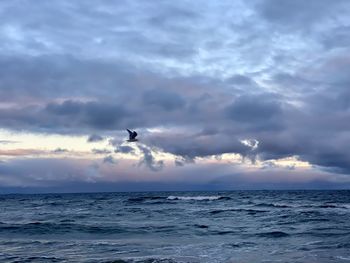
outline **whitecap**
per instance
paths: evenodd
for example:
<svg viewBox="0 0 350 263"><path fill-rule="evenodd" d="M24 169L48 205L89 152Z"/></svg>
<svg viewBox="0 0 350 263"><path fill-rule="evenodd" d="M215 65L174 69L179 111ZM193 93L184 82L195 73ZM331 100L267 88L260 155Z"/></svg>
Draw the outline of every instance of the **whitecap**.
<svg viewBox="0 0 350 263"><path fill-rule="evenodd" d="M350 257L336 256L336 258L343 260L350 261Z"/></svg>
<svg viewBox="0 0 350 263"><path fill-rule="evenodd" d="M167 199L170 200L184 200L188 201L189 200L202 201L209 200L209 201L222 199L224 197L220 196L168 196Z"/></svg>

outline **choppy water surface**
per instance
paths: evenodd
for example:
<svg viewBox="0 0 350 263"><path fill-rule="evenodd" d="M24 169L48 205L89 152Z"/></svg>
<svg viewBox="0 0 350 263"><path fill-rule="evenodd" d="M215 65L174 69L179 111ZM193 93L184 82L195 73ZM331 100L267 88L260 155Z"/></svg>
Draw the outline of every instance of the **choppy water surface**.
<svg viewBox="0 0 350 263"><path fill-rule="evenodd" d="M233 192L174 192L128 193L60 194L30 195L0 195L0 262L171 262L298 262L350 262L350 191L235 191Z"/></svg>

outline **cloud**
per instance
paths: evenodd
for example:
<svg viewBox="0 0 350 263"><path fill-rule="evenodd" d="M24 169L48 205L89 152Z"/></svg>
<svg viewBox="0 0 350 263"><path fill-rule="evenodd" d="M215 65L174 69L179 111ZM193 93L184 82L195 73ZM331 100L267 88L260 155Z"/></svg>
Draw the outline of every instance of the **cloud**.
<svg viewBox="0 0 350 263"><path fill-rule="evenodd" d="M293 156L310 163L315 171L334 173L335 179L341 174L350 175L349 157L350 99L348 70L350 63L347 33L348 29L350 5L348 1L303 0L271 0L206 2L201 5L186 1L152 3L125 1L116 3L104 1L92 4L81 1L53 0L49 5L40 0L35 6L29 1L1 3L0 54L0 128L12 132L76 135L88 136L88 142L97 142L109 136L116 138L110 142L116 152L134 158L140 154L139 169L150 177L168 173L172 164L182 171L196 165L204 167L196 160L213 156L219 157L226 153L238 154L242 157L257 161L268 161ZM1 155L16 158L42 152L30 146L25 149L17 149L3 137ZM91 166L89 172L98 174L109 165L113 151L108 149L91 149L93 154L105 154L108 162L97 167ZM132 146L123 144L128 126L138 131L141 146ZM170 165L160 157L164 153L174 154ZM20 162L34 173L41 171L29 162ZM76 174L73 160L69 168ZM50 165L59 167L54 160Z"/></svg>
<svg viewBox="0 0 350 263"><path fill-rule="evenodd" d="M96 134L93 134L89 136L87 140L89 142L98 142L103 140L105 139L101 136Z"/></svg>
<svg viewBox="0 0 350 263"><path fill-rule="evenodd" d="M115 164L118 162L113 158L114 157L110 155L103 158L103 163Z"/></svg>
<svg viewBox="0 0 350 263"><path fill-rule="evenodd" d="M85 180L85 174L84 176L85 169L81 169L83 164L84 163L79 163L73 160L49 159L22 159L20 158L15 160L10 161L0 164L0 176L1 185L10 186L37 186L44 187L57 184L54 182L59 182L79 180Z"/></svg>
<svg viewBox="0 0 350 263"><path fill-rule="evenodd" d="M135 154L135 149L133 147L125 145L116 145L115 151L113 152L118 153L131 154Z"/></svg>
<svg viewBox="0 0 350 263"><path fill-rule="evenodd" d="M350 38L348 34L347 33L350 28L349 26L339 25L341 26L338 26L332 30L332 34L331 36L327 34L326 33L320 36L321 40L321 42L325 47L325 49L330 50L337 48L347 48L350 44Z"/></svg>
<svg viewBox="0 0 350 263"><path fill-rule="evenodd" d="M145 105L153 105L159 107L160 110L171 111L183 108L185 104L185 100L178 94L174 92L169 91L162 89L153 89L155 90L145 91L145 92L143 96L143 100Z"/></svg>
<svg viewBox="0 0 350 263"><path fill-rule="evenodd" d="M61 148L57 148L51 152L56 153L65 153L69 151L66 149Z"/></svg>
<svg viewBox="0 0 350 263"><path fill-rule="evenodd" d="M125 191L130 191L139 189L156 190L173 189L182 190L187 189L210 190L245 189L301 189L322 189L326 188L345 189L349 186L349 178L323 171L301 170L296 167L293 171L289 168L273 167L266 169L256 169L248 171L242 167L229 164L206 164L202 166L191 164L181 167L175 167L167 170L166 176L159 171L155 172L149 168L142 171L144 176L140 176L140 166L129 166L122 160L118 160L118 165L113 165L110 158L105 162L100 163L92 160L80 159L33 158L27 159L18 158L0 163L0 192L22 192L27 190L31 192L51 191L55 188L61 192L78 192L86 189L101 190L105 189L102 185L108 185L112 186L109 191L114 191L118 189Z"/></svg>
<svg viewBox="0 0 350 263"><path fill-rule="evenodd" d="M258 1L257 10L261 15L264 18L270 22L275 24L287 27L302 30L311 26L325 22L328 20L332 20L334 14L346 14L341 11L349 8L347 1L338 0L331 3L325 0L312 0L308 1L298 0L293 1L287 0L278 1L278 3L273 0L265 0L261 1Z"/></svg>
<svg viewBox="0 0 350 263"><path fill-rule="evenodd" d="M227 107L226 112L228 118L236 122L244 125L247 124L252 126L256 129L275 129L283 126L282 119L282 110L281 103L277 100L275 100L273 94L263 94L259 96L243 96L236 99L232 104Z"/></svg>
<svg viewBox="0 0 350 263"><path fill-rule="evenodd" d="M181 167L185 165L186 164L190 164L195 162L195 160L186 156L187 157L180 156L178 156L176 157L174 162L176 166Z"/></svg>
<svg viewBox="0 0 350 263"><path fill-rule="evenodd" d="M18 141L6 140L0 140L0 144L11 144L18 143Z"/></svg>
<svg viewBox="0 0 350 263"><path fill-rule="evenodd" d="M10 149L6 150L0 149L0 156L30 156L35 155L48 154L49 152L45 150L31 149Z"/></svg>
<svg viewBox="0 0 350 263"><path fill-rule="evenodd" d="M227 153L237 153L244 154L251 149L250 148L241 143L237 138L230 136L230 134L224 134L220 133L212 135L203 135L203 136L195 134L177 134L165 133L161 135L153 135L148 138L150 144L155 146L167 152L171 153L175 155L180 156L186 160L192 160L197 157L204 157L212 155Z"/></svg>
<svg viewBox="0 0 350 263"><path fill-rule="evenodd" d="M60 104L56 103L51 103L46 106L44 110L44 114L46 113L58 119L63 119L65 120L69 118L81 123L82 124L93 127L97 129L110 129L116 126L120 121L122 117L126 115L126 113L120 105L106 104L99 102L91 102L83 103L75 101L67 100Z"/></svg>
<svg viewBox="0 0 350 263"><path fill-rule="evenodd" d="M153 157L152 149L144 145L138 145L138 149L143 153L143 157L142 158L139 162L139 167L140 165L144 165L147 167L152 171L157 172L162 170L164 166L164 161L162 160L156 160L154 156Z"/></svg>
<svg viewBox="0 0 350 263"><path fill-rule="evenodd" d="M96 148L92 149L92 152L95 154L109 154L112 152L110 150L106 149L94 149Z"/></svg>

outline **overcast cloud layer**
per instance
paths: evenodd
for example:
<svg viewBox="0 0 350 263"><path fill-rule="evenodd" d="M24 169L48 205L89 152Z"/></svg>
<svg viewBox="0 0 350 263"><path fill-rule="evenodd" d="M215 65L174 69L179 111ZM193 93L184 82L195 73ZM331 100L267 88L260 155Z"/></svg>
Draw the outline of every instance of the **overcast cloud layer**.
<svg viewBox="0 0 350 263"><path fill-rule="evenodd" d="M197 178L198 173L215 175L225 182L231 181L244 182L244 187L258 184L259 179L243 179L250 171L224 165L213 168L195 160L215 157L219 160L223 154L236 154L255 163L293 157L312 166L312 182L295 179L298 186L333 187L337 182L340 188L349 186L350 178L350 36L350 2L346 0L308 0L202 1L85 1L81 0L31 1L7 0L0 3L0 129L16 132L89 136L86 144L102 142L108 137L115 137L107 144L115 150L93 149L93 154L102 156L100 162L70 157L62 158L19 157L0 160L0 186L40 186L43 180L47 186L55 187L56 183L121 181L125 182L140 181L159 183L176 181L175 188L202 183L208 188L216 186L211 175L206 180ZM255 172L253 177L262 174L264 184L279 182L277 174L300 178L302 171L275 171L273 165ZM142 143L130 146L121 144L126 128L137 129ZM114 154L124 154L137 160L125 168ZM163 154L172 154L177 159L171 168L159 157ZM133 179L136 173L143 173L149 180ZM0 147L11 143L5 138L0 138ZM55 154L65 154L65 148L59 148ZM56 175L54 167L61 167L61 172ZM264 177L267 168L273 177Z"/></svg>

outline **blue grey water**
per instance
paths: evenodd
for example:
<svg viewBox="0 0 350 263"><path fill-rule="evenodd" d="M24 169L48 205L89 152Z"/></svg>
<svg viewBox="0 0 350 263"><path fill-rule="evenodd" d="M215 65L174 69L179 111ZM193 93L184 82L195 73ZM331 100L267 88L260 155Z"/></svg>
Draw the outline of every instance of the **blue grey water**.
<svg viewBox="0 0 350 263"><path fill-rule="evenodd" d="M23 195L0 195L0 262L172 262L239 262L243 263L266 262L350 262L350 191L234 191L230 192L165 192L119 193L57 194Z"/></svg>

